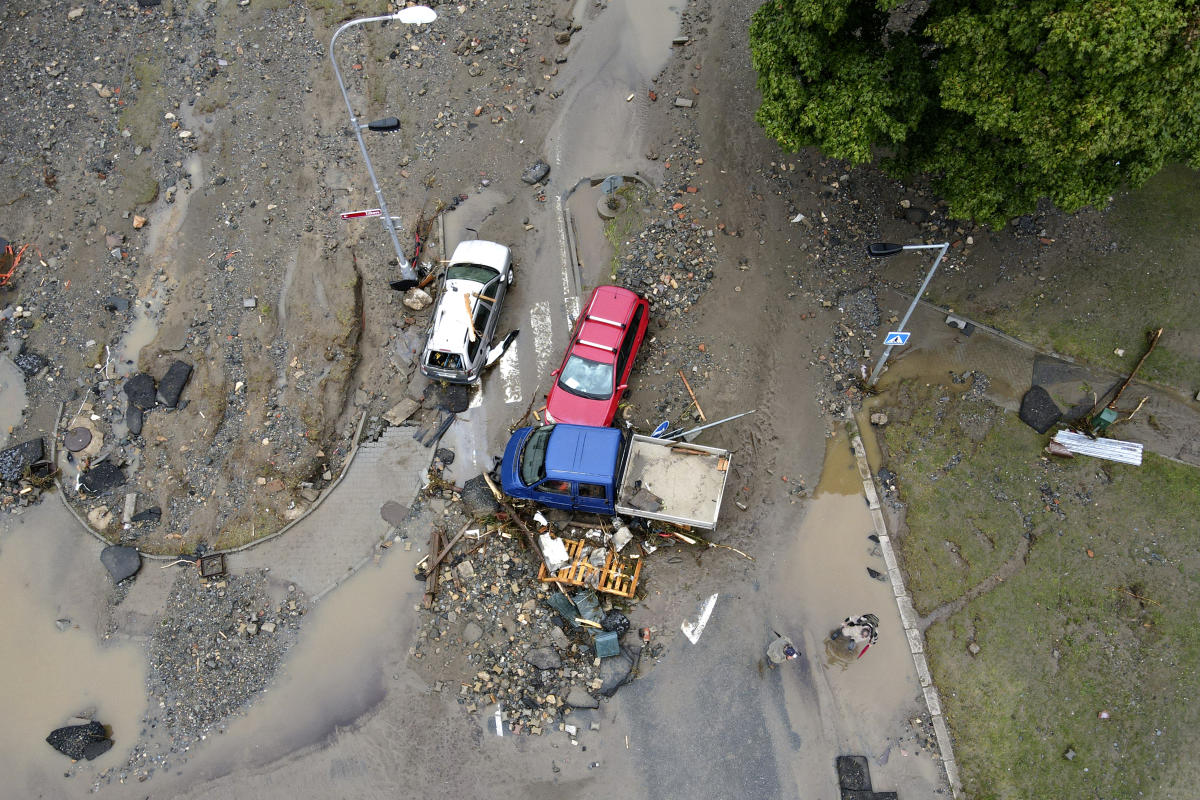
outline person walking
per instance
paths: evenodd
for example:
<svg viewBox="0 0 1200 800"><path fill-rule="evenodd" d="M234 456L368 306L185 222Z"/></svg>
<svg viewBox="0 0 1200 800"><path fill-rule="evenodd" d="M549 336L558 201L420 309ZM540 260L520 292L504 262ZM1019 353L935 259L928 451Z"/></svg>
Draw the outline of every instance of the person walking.
<svg viewBox="0 0 1200 800"><path fill-rule="evenodd" d="M799 656L799 652L789 638L773 631L777 638L768 645L767 649L767 653L769 664L772 669L785 662L797 659Z"/></svg>
<svg viewBox="0 0 1200 800"><path fill-rule="evenodd" d="M864 644L857 657L861 657L868 649L878 641L878 628L879 620L876 615L868 613L855 617L846 617L840 627L831 633L831 640L845 639L847 643L847 651L854 652L860 643Z"/></svg>

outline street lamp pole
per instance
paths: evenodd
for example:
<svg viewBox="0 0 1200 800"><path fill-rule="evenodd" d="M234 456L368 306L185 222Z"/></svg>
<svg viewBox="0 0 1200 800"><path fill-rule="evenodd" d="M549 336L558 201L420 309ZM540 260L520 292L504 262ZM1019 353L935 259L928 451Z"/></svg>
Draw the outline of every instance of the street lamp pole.
<svg viewBox="0 0 1200 800"><path fill-rule="evenodd" d="M898 331L903 332L915 308L935 273L942 259L949 247L949 241L938 244L914 245L901 245L890 243L874 243L868 246L868 255L872 257L887 257L903 251L936 249L939 251L935 260L899 325ZM894 346L890 344L886 346L868 380L867 385L874 386Z"/></svg>
<svg viewBox="0 0 1200 800"><path fill-rule="evenodd" d="M392 283L395 288L403 290L418 285L418 277L403 254L400 242L370 160L361 131L364 126L357 119L337 64L334 48L338 36L350 27L373 22L396 21L407 24L425 24L434 21L437 16L433 10L424 6L416 6L403 9L395 14L350 20L339 27L332 36L329 48L330 60L350 117L350 122L367 169L380 211L380 217L391 238L399 265L402 280Z"/></svg>

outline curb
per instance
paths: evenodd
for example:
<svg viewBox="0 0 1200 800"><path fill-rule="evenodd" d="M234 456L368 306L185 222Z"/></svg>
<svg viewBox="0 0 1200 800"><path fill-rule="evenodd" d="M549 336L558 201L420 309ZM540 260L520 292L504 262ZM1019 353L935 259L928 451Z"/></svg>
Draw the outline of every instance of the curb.
<svg viewBox="0 0 1200 800"><path fill-rule="evenodd" d="M272 534L232 549L210 551L205 555L228 555L238 553L272 540L282 535L316 511L342 482L348 473L361 444L360 439L367 415L364 411L361 416L354 435L352 448L337 478L330 484L301 516L291 521ZM92 528L67 499L61 483L61 477L56 473L54 481L61 502L83 529L104 546L115 545ZM57 445L58 429L61 424L65 402L60 401L56 424L51 439L51 462L57 465ZM142 558L161 561L177 561L185 554L169 555L146 553L138 549L138 553Z"/></svg>
<svg viewBox="0 0 1200 800"><path fill-rule="evenodd" d="M946 775L954 800L962 800L965 796L962 789L957 762L954 755L952 739L943 713L938 691L933 681L925 654L924 637L918 626L919 619L906 588L888 533L874 480L867 462L861 436L854 426L854 420L850 415L848 426L852 448L886 567L905 633L934 730Z"/></svg>

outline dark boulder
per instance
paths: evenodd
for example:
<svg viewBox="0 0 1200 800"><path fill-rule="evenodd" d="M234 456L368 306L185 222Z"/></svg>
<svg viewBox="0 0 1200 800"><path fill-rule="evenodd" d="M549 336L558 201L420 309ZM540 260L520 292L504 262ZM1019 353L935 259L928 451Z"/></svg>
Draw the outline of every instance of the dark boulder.
<svg viewBox="0 0 1200 800"><path fill-rule="evenodd" d="M111 749L114 743L111 739L105 738L98 740L90 741L83 747L83 758L89 761L93 760Z"/></svg>
<svg viewBox="0 0 1200 800"><path fill-rule="evenodd" d="M461 499L467 510L474 516L487 516L497 512L501 509L499 504L483 476L479 475L465 482Z"/></svg>
<svg viewBox="0 0 1200 800"><path fill-rule="evenodd" d="M157 524L160 521L162 513L161 507L157 506L153 506L135 514L131 517L131 521L136 523L149 522Z"/></svg>
<svg viewBox="0 0 1200 800"><path fill-rule="evenodd" d="M112 545L105 548L101 551L100 560L109 572L116 584L131 577L137 573L141 565L141 557L136 548L125 546Z"/></svg>
<svg viewBox="0 0 1200 800"><path fill-rule="evenodd" d="M105 302L104 307L111 312L123 312L128 311L131 302L126 298L118 296L109 296Z"/></svg>
<svg viewBox="0 0 1200 800"><path fill-rule="evenodd" d="M5 449L0 452L0 477L7 481L16 482L22 478L27 468L43 458L44 452L44 442L40 437Z"/></svg>
<svg viewBox="0 0 1200 800"><path fill-rule="evenodd" d="M126 425L131 435L140 435L144 424L145 412L131 401L127 405L125 419Z"/></svg>
<svg viewBox="0 0 1200 800"><path fill-rule="evenodd" d="M33 377L45 367L48 362L44 357L32 352L24 351L12 359L14 363L26 377Z"/></svg>
<svg viewBox="0 0 1200 800"><path fill-rule="evenodd" d="M1034 385L1025 394L1022 399L1019 414L1020 419L1040 434L1044 434L1054 425L1062 419L1062 413L1045 388L1039 385Z"/></svg>
<svg viewBox="0 0 1200 800"><path fill-rule="evenodd" d="M155 404L155 386L153 377L145 373L138 373L127 380L124 386L124 391L130 402L143 410L151 409Z"/></svg>
<svg viewBox="0 0 1200 800"><path fill-rule="evenodd" d="M193 369L191 365L181 361L175 361L170 366L167 372L158 384L158 399L166 408L175 408L178 404L179 399L185 386L189 379Z"/></svg>
<svg viewBox="0 0 1200 800"><path fill-rule="evenodd" d="M106 460L86 471L81 479L80 488L90 494L99 494L124 484L126 478L121 468Z"/></svg>
<svg viewBox="0 0 1200 800"><path fill-rule="evenodd" d="M61 727L51 732L46 738L47 743L63 754L75 760L86 758L91 759L105 752L112 744L103 725L95 721L91 721L85 724ZM107 740L109 745L97 752L89 747Z"/></svg>

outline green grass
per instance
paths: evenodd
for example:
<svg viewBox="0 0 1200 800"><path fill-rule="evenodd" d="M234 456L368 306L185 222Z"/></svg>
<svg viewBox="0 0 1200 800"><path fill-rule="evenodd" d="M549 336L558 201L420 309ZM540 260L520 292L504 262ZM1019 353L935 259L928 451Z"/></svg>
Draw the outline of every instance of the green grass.
<svg viewBox="0 0 1200 800"><path fill-rule="evenodd" d="M1198 777L1193 734L1200 722L1200 629L1194 623L1200 596L1200 477L1196 470L1148 454L1141 468L1091 459L1050 460L1040 452L1045 440L1008 414L982 402L962 400L963 387L907 383L886 433L889 468L897 472L907 511L908 532L897 540L917 608L924 614L988 578L1028 534L1030 552L1008 578L926 632L930 662L954 736L965 787L971 799L1191 797ZM983 649L973 658L966 649L973 640Z"/></svg>

